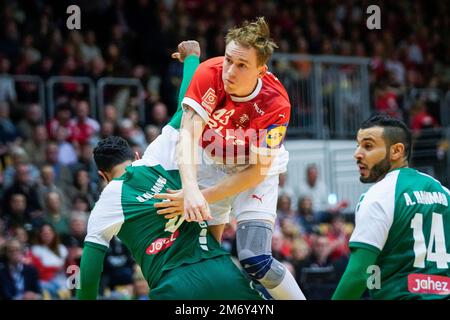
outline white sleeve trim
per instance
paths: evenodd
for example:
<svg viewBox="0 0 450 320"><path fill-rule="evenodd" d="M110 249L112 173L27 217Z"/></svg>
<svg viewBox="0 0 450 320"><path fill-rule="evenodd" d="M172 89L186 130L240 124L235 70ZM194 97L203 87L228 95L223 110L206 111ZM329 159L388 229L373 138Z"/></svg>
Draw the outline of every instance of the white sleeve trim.
<svg viewBox="0 0 450 320"><path fill-rule="evenodd" d="M96 243L109 248L109 243L113 236L119 232L124 220L124 216L121 203L121 194L123 181L112 180L105 188L91 213L88 223L86 241Z"/></svg>
<svg viewBox="0 0 450 320"><path fill-rule="evenodd" d="M123 221L122 221L113 225L105 227L100 235L100 233L92 233L87 235L85 239L85 241L86 241L102 245L108 248L109 248L109 243L111 240L113 236L118 234L123 223ZM109 241L107 240L109 237Z"/></svg>
<svg viewBox="0 0 450 320"><path fill-rule="evenodd" d="M199 114L202 119L206 122L209 120L209 115L199 103L193 99L188 97L184 97L182 101L182 105L186 105L190 107Z"/></svg>
<svg viewBox="0 0 450 320"><path fill-rule="evenodd" d="M395 203L395 192L399 171L397 170L389 174L381 181L372 186L365 195L363 199L358 206L355 215L355 228L350 238L349 242L357 242L369 244L377 248L381 251L385 244L394 219Z"/></svg>

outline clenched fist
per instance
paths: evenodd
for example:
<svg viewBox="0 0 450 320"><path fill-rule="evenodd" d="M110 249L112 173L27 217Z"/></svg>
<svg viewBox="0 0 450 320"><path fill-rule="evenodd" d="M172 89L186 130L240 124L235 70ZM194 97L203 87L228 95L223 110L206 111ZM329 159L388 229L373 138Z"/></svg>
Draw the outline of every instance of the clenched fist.
<svg viewBox="0 0 450 320"><path fill-rule="evenodd" d="M184 62L184 60L187 56L191 55L195 55L200 58L201 51L200 46L198 42L194 40L188 40L186 41L182 41L178 46L178 51L172 54L171 57L175 59L177 59L181 62Z"/></svg>

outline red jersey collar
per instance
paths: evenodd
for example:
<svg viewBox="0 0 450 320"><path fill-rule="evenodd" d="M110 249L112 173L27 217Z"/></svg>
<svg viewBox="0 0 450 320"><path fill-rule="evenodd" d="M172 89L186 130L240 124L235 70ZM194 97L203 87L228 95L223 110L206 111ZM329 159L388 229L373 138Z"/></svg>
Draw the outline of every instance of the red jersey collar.
<svg viewBox="0 0 450 320"><path fill-rule="evenodd" d="M230 96L232 101L237 102L245 102L250 101L256 97L259 93L261 91L262 85L262 80L259 78L258 77L257 85L255 89L250 95L243 97L239 97L231 95Z"/></svg>

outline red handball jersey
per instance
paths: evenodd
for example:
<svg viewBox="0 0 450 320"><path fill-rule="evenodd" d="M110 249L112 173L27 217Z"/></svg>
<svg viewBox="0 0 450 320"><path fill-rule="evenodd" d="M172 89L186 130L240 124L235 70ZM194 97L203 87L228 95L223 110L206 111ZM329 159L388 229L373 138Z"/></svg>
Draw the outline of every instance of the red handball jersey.
<svg viewBox="0 0 450 320"><path fill-rule="evenodd" d="M229 95L225 91L222 79L222 66L224 57L215 57L200 64L192 79L182 103L194 109L205 121L206 125L202 135L201 145L208 155L218 161L224 161L228 164L232 163L247 164L250 152L266 154L279 148L282 144L290 118L290 104L288 94L278 79L270 71L259 80L255 89L248 97L238 97Z"/></svg>

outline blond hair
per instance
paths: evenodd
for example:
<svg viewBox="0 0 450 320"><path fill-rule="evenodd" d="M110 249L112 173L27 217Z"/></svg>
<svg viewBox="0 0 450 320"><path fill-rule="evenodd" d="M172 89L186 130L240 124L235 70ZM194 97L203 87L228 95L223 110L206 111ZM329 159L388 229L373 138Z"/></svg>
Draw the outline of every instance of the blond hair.
<svg viewBox="0 0 450 320"><path fill-rule="evenodd" d="M275 48L279 48L270 37L270 30L268 25L264 18L259 16L256 20L251 22L245 21L242 26L230 29L225 37L227 46L232 41L233 41L242 46L249 48L253 48L256 50L258 66L266 64L273 52Z"/></svg>

